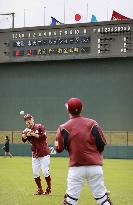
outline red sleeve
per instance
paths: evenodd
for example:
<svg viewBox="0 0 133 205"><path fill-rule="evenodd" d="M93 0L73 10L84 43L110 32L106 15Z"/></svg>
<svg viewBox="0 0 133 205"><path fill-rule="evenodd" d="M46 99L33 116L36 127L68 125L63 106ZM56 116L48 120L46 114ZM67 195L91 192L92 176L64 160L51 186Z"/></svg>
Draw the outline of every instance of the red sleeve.
<svg viewBox="0 0 133 205"><path fill-rule="evenodd" d="M58 145L56 147L55 145L55 150L58 152L62 152L64 149L64 142L63 137L61 133L61 128L59 127L57 131L56 138L56 140Z"/></svg>
<svg viewBox="0 0 133 205"><path fill-rule="evenodd" d="M46 135L46 130L44 126L43 125L39 125L38 130L39 137L46 139L47 138Z"/></svg>

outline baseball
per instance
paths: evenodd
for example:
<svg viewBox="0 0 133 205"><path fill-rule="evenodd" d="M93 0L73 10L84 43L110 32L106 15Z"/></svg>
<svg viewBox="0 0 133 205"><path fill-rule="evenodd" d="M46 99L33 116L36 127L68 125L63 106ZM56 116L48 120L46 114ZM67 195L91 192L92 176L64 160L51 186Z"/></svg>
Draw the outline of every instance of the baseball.
<svg viewBox="0 0 133 205"><path fill-rule="evenodd" d="M24 115L24 111L20 111L20 115Z"/></svg>

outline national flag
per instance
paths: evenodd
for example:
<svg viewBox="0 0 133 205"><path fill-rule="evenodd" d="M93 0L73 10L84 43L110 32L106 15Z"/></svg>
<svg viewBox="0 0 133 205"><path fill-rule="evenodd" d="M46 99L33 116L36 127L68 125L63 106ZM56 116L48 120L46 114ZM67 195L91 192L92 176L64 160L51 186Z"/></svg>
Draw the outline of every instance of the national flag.
<svg viewBox="0 0 133 205"><path fill-rule="evenodd" d="M96 16L92 14L91 21L92 22L97 22L97 20Z"/></svg>
<svg viewBox="0 0 133 205"><path fill-rule="evenodd" d="M127 17L113 10L113 11L112 15L111 20L120 20L131 19Z"/></svg>
<svg viewBox="0 0 133 205"><path fill-rule="evenodd" d="M62 23L53 17L51 16L52 21L51 24L52 26L63 25L65 23Z"/></svg>

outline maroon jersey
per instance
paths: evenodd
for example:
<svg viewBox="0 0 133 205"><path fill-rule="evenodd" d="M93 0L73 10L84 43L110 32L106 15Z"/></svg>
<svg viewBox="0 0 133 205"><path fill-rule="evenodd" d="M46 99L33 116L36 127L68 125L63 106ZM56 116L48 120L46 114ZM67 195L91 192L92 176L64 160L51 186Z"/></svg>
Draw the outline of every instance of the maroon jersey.
<svg viewBox="0 0 133 205"><path fill-rule="evenodd" d="M99 127L99 130L103 140L106 143L102 130L99 126L97 122L91 119L80 116L73 116L72 118L65 123L59 126L58 130L57 131L57 135L56 140L58 141L58 145L55 147L57 152L59 152L63 151L65 147L67 148L69 155L70 158L69 163L70 166L97 165L102 165L102 156L100 152L98 150L96 144L96 140L94 136L93 136L91 132L93 127L95 126Z"/></svg>
<svg viewBox="0 0 133 205"><path fill-rule="evenodd" d="M43 157L49 154L50 154L50 150L47 143L46 131L43 125L39 124L35 124L31 130L32 130L36 133L39 134L39 138L38 138L31 136L30 136L25 139L22 138L23 143L24 142L29 141L32 145L32 155L34 158Z"/></svg>

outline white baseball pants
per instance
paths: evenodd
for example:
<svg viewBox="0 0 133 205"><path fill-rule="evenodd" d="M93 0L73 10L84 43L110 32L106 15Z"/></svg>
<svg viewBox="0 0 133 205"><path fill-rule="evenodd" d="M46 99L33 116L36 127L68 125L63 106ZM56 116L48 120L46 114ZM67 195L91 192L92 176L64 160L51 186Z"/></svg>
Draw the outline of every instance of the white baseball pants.
<svg viewBox="0 0 133 205"><path fill-rule="evenodd" d="M77 205L81 190L82 190L85 180L86 180L92 192L94 198L100 198L104 196L107 191L106 187L104 185L103 171L101 166L97 166L93 165L95 166L87 166L71 167L69 168L67 180L67 188L66 193L71 197L67 197L66 200L69 203L73 205ZM102 203L98 199L97 203L100 204Z"/></svg>
<svg viewBox="0 0 133 205"><path fill-rule="evenodd" d="M46 178L47 177L51 174L49 173L50 159L50 155L47 155L47 156L35 158L32 157L32 166L33 174L34 178L36 178L40 176L40 171L41 169L43 174Z"/></svg>

